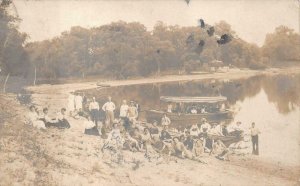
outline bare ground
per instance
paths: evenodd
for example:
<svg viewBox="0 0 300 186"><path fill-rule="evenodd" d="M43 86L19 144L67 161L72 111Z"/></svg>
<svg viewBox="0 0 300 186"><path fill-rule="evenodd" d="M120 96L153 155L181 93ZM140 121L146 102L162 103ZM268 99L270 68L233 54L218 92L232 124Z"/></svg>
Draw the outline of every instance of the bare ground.
<svg viewBox="0 0 300 186"><path fill-rule="evenodd" d="M125 163L121 165L109 161L100 150L103 140L99 137L84 135L82 121L70 118L71 128L67 130L50 129L46 131L41 131L23 124L24 119L27 109L16 102L13 95L0 95L0 111L2 120L0 122L0 185L203 185L250 185L292 185L299 185L300 167L291 167L262 160L258 157L248 156L232 156L230 162L223 162L211 157L203 157L209 164L202 164L194 161L177 159L177 163L173 161L159 164L152 162L147 162L142 153L124 152ZM88 83L60 85L44 85L28 88L34 93L33 98L34 103L41 106L47 105L53 111L65 105L67 92L76 90L96 87L96 82L88 82ZM205 78L239 78L252 76L262 72L252 72L246 73L242 72L235 74L221 74L194 76L166 78L147 80L107 81L112 86L116 86L128 84L182 80L191 80ZM276 74L281 73L290 73L286 71L274 70L262 73Z"/></svg>

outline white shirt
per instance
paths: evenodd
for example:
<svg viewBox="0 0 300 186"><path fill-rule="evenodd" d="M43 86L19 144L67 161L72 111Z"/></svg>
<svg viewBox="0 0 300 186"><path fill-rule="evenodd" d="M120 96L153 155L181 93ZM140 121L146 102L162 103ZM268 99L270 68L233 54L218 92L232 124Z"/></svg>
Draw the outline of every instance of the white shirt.
<svg viewBox="0 0 300 186"><path fill-rule="evenodd" d="M99 106L98 102L94 101L90 103L89 106L89 110L99 110Z"/></svg>
<svg viewBox="0 0 300 186"><path fill-rule="evenodd" d="M115 109L115 104L114 103L110 101L111 102L107 102L103 105L102 110L105 111L114 111Z"/></svg>
<svg viewBox="0 0 300 186"><path fill-rule="evenodd" d="M260 132L258 128L254 127L255 128L251 127L250 130L250 132L251 136L255 136L259 134L260 134Z"/></svg>
<svg viewBox="0 0 300 186"><path fill-rule="evenodd" d="M222 136L223 136L222 129L221 125L219 125L215 126L215 127L210 129L209 132L211 134Z"/></svg>
<svg viewBox="0 0 300 186"><path fill-rule="evenodd" d="M120 110L120 117L127 117L128 113L129 106L127 105L123 105L125 104L121 105Z"/></svg>

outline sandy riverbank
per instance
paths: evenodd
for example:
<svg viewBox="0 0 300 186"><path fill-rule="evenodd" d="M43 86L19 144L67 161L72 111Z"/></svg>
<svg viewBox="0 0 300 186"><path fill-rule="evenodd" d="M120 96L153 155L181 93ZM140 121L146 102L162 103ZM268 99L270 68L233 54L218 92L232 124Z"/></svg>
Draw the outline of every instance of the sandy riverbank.
<svg viewBox="0 0 300 186"><path fill-rule="evenodd" d="M178 162L165 162L158 165L153 162L147 162L142 153L123 152L127 163L121 165L115 164L107 161L99 149L104 140L97 137L84 135L82 121L70 118L71 128L67 130L50 129L46 131L40 131L25 125L22 122L27 111L26 108L12 100L9 107L4 107L10 112L17 113L17 118L7 118L1 128L0 169L0 185L10 185L14 184L29 185L131 185L219 185L250 185L295 185L299 184L300 172L300 167L293 167L266 161L252 155L240 156L232 156L230 162L224 162L208 156L204 158L209 164L202 164L194 161L178 159ZM176 81L186 81L208 79L231 79L248 78L255 75L272 74L300 73L300 69L272 69L265 71L235 71L224 73L182 76L169 76L157 78L133 80L113 81L105 81L111 86L116 86L151 83L158 83ZM96 82L87 82L58 85L42 85L28 88L33 94L33 102L39 106L47 106L52 110L66 106L68 92L78 90L96 88ZM7 102L6 97L2 96L0 101Z"/></svg>

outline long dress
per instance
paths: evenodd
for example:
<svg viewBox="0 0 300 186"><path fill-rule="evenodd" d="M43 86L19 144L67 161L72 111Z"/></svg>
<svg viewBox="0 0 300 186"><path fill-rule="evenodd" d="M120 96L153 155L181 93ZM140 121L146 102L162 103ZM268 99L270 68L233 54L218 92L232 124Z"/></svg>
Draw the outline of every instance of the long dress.
<svg viewBox="0 0 300 186"><path fill-rule="evenodd" d="M69 94L68 101L68 110L70 111L74 111L75 109L75 96L73 94Z"/></svg>

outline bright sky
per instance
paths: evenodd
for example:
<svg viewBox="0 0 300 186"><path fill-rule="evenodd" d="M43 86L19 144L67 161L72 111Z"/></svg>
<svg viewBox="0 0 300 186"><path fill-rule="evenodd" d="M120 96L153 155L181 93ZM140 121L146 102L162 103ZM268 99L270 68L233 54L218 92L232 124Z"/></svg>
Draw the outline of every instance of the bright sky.
<svg viewBox="0 0 300 186"><path fill-rule="evenodd" d="M137 21L143 23L150 31L156 22L160 20L170 25L191 26L196 26L198 18L203 18L207 23L212 24L224 20L229 23L239 36L249 42L256 43L261 46L264 41L266 33L273 32L276 27L280 25L285 25L299 32L299 10L297 0L190 0L189 6L182 0L98 0L64 0L60 1L56 0L43 0L39 1L25 0L14 0L19 16L23 20L20 26L21 31L28 33L31 36L30 41L49 39L59 35L64 31L69 30L71 26L93 27L121 20L128 22Z"/></svg>

